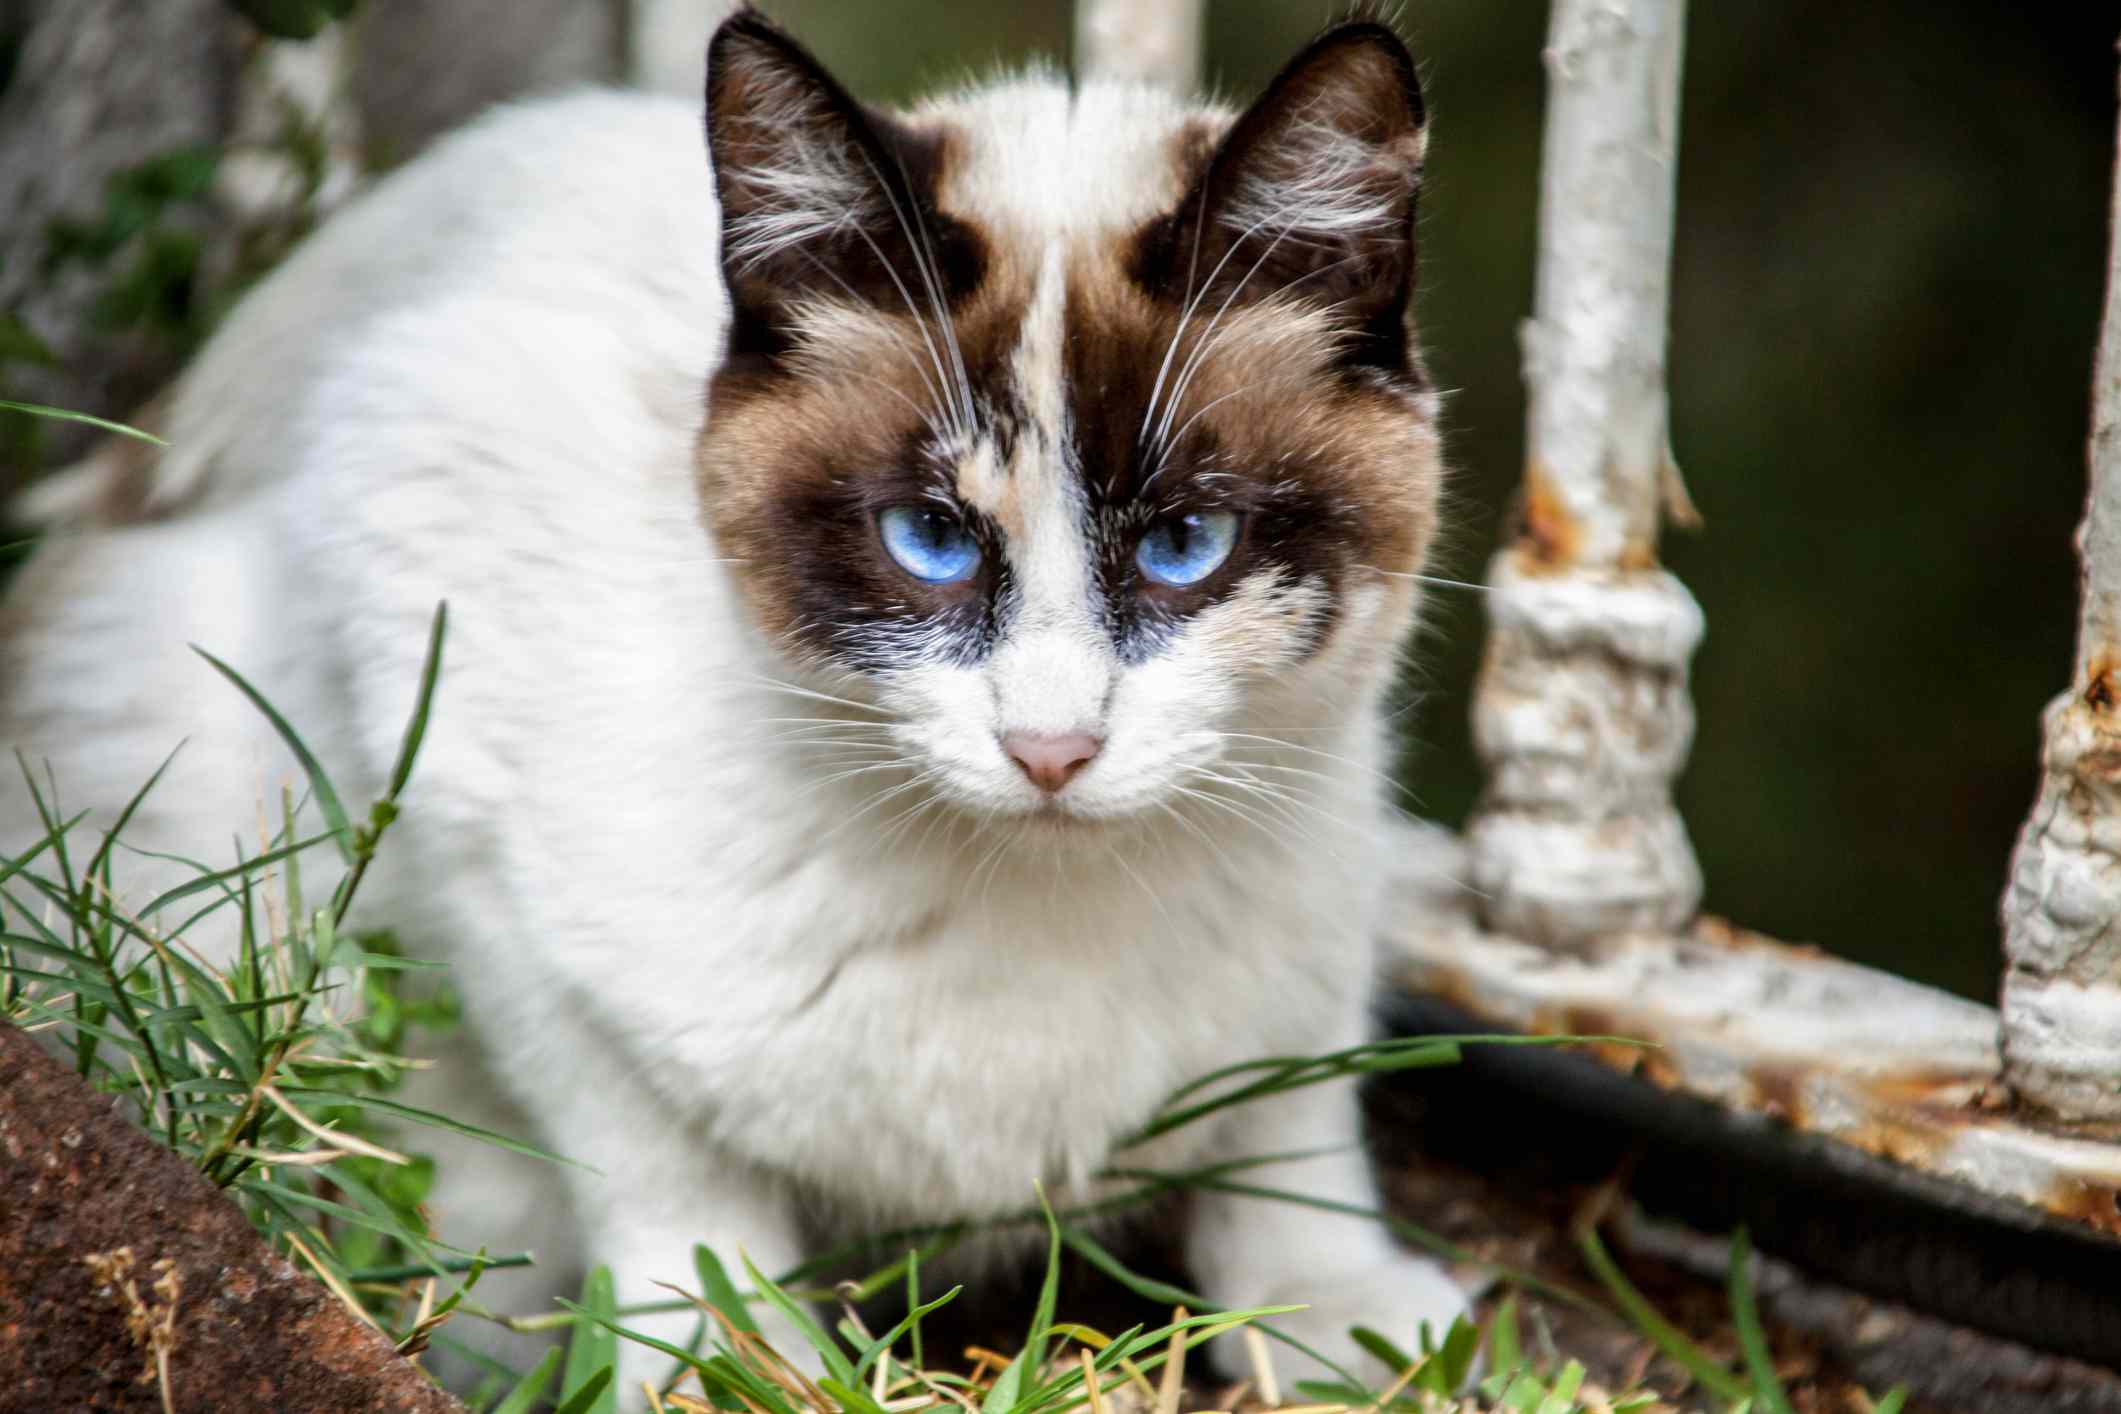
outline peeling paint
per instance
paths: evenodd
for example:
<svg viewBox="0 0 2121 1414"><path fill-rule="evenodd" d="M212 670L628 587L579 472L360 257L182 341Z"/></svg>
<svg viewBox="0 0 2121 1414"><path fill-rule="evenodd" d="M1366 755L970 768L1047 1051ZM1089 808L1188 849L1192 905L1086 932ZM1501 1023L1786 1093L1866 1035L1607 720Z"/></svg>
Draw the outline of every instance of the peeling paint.
<svg viewBox="0 0 2121 1414"><path fill-rule="evenodd" d="M2121 1126L2079 1131L2015 1102L2003 1081L1995 1010L1709 917L1684 934L1631 933L1567 954L1481 929L1467 916L1443 914L1411 895L1384 940L1399 985L1441 999L1485 1025L1532 1034L1620 1036L1651 1043L1646 1047L1601 1043L1579 1049L1614 1070L1667 1091L1692 1095L2121 1238Z"/></svg>
<svg viewBox="0 0 2121 1414"><path fill-rule="evenodd" d="M2114 712L2121 693L2121 493L2121 157L2117 155L2107 289L2092 384L2086 511L2076 540L2082 569L2077 661L2071 689L2054 699L2043 716L2042 778L2037 799L2017 842L2002 906L2006 968L2002 1005L2002 1038L2008 1083L2025 1102L2064 1122L2121 1121L2121 723Z"/></svg>
<svg viewBox="0 0 2121 1414"><path fill-rule="evenodd" d="M1582 539L1582 529L1570 514L1558 490L1538 464L1527 466L1524 477L1523 532L1519 542L1527 572L1552 571L1568 567L1576 562Z"/></svg>

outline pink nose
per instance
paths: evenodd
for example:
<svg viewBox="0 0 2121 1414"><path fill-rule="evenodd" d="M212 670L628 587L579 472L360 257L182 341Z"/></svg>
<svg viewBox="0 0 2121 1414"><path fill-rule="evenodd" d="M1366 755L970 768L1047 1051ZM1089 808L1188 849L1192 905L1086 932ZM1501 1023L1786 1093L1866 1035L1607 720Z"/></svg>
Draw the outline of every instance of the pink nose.
<svg viewBox="0 0 2121 1414"><path fill-rule="evenodd" d="M1100 751L1101 739L1082 733L1052 735L1012 732L1001 736L1001 746L1017 763L1031 781L1048 793L1057 793Z"/></svg>

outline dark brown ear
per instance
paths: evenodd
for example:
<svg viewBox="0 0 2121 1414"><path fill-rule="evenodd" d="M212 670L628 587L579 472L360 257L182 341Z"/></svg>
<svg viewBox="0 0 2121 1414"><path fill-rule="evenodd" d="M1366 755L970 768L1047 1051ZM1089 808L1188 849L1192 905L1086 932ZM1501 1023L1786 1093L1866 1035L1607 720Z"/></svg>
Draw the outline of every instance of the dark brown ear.
<svg viewBox="0 0 2121 1414"><path fill-rule="evenodd" d="M805 298L864 300L903 314L913 305L927 318L977 283L978 245L967 231L935 210L934 193L943 141L858 104L805 49L748 6L721 23L710 42L707 59L706 128L721 211L721 261L734 306L730 354L775 357L785 348L789 309Z"/></svg>
<svg viewBox="0 0 2121 1414"><path fill-rule="evenodd" d="M1405 315L1415 280L1415 205L1425 147L1425 112L1413 59L1399 37L1381 23L1355 22L1329 29L1292 60L1210 154L1181 204L1145 234L1138 274L1154 293L1186 304L1196 299L1209 311L1282 295L1334 311L1351 334L1345 355L1353 362L1400 372L1408 361Z"/></svg>

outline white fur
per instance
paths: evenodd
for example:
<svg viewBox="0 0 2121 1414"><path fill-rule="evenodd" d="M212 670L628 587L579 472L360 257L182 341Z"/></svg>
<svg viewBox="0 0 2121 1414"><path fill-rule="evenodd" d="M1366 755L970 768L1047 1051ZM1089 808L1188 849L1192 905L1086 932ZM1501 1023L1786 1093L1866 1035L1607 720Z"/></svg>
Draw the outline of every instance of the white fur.
<svg viewBox="0 0 2121 1414"><path fill-rule="evenodd" d="M192 740L139 824L139 844L198 851L244 822L294 771L245 706L181 645L196 640L231 660L299 725L355 803L381 790L413 692L429 614L447 598L453 622L439 704L403 815L372 874L367 917L455 968L481 1062L460 1061L435 1106L532 1133L600 1174L451 1150L435 1206L447 1237L614 1264L625 1301L687 1279L693 1241L781 1268L799 1258L798 1208L845 1225L1017 1210L1041 1181L1065 1204L1176 1085L1237 1059L1338 1048L1363 1037L1384 835L1374 776L1387 760L1375 709L1407 600L1399 589L1351 594L1334 639L1296 671L1259 620L1304 586L1252 586L1128 669L1084 617L1086 569L1060 475L1026 478L1025 533L1009 550L1026 595L1019 625L986 665L911 669L870 687L800 675L754 629L701 522L690 458L726 311L696 111L674 100L588 95L502 112L442 146L345 213L243 306L179 388L152 500L171 519L60 534L31 563L5 605L0 743L50 761L67 799L104 819L183 736ZM1463 1299L1433 1266L1398 1252L1376 1225L1297 1207L1202 1194L1190 1248L1202 1285L1223 1302L1320 1301L1295 1328L1329 1345L1357 1318L1409 1340L1418 1319L1446 1322ZM1142 152L1126 104L1064 114L1098 129L1113 164L1066 184L1044 174L1067 99L1049 83L989 95L982 201L1059 241L1097 192L1104 222L1163 202ZM1182 1167L1237 1155L1335 1147L1259 1179L1371 1204L1351 1092L1335 1086L1175 1133L1127 1162ZM1110 743L1047 818L995 734L1097 729ZM0 847L34 836L22 789L0 780ZM876 722L927 774L870 773ZM1026 334L1025 371L1052 363L1053 319ZM1257 763L1252 786L1213 783L1233 760ZM768 678L851 698L845 707L761 683ZM1278 804L1257 781L1301 784Z"/></svg>

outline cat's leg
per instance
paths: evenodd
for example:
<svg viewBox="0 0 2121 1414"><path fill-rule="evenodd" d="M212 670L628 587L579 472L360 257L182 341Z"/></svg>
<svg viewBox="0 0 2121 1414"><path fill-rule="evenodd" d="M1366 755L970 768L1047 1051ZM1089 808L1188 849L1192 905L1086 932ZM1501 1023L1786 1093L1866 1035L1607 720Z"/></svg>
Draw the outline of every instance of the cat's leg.
<svg viewBox="0 0 2121 1414"><path fill-rule="evenodd" d="M719 1257L740 1289L749 1287L739 1256L748 1258L769 1277L789 1270L804 1256L794 1197L778 1178L706 1141L637 1079L620 1083L605 1065L585 1061L568 1080L563 1101L548 1104L540 1119L551 1148L595 1165L599 1172L570 1169L569 1186L587 1263L610 1267L619 1306L669 1302L681 1291L699 1293L692 1249L702 1243ZM635 1395L644 1379L663 1385L676 1368L671 1359L635 1342L620 1342L620 1388ZM780 1313L754 1302L748 1312L772 1347L803 1369L814 1364L807 1345ZM683 1345L697 1322L698 1312L690 1310L622 1317L621 1324L671 1344ZM709 1341L719 1334L710 1322Z"/></svg>
<svg viewBox="0 0 2121 1414"><path fill-rule="evenodd" d="M1469 1298L1434 1259L1406 1251L1378 1221L1281 1200L1204 1191L1197 1193L1185 1251L1202 1294L1227 1307L1306 1303L1309 1309L1273 1319L1279 1328L1368 1380L1381 1369L1348 1339L1350 1326L1367 1325L1406 1350L1417 1350L1420 1326L1426 1321L1439 1343L1455 1318L1468 1312ZM1342 1080L1242 1104L1232 1110L1210 1160L1305 1152L1314 1156L1259 1166L1239 1175L1247 1184L1280 1189L1365 1210L1381 1203L1361 1141L1360 1115L1353 1083ZM1324 1366L1277 1342L1271 1352L1281 1380L1330 1377ZM1244 1350L1235 1335L1218 1338L1211 1355L1219 1367L1234 1377L1247 1371Z"/></svg>

